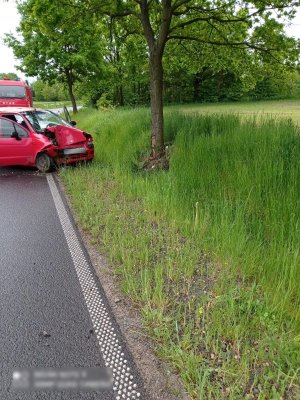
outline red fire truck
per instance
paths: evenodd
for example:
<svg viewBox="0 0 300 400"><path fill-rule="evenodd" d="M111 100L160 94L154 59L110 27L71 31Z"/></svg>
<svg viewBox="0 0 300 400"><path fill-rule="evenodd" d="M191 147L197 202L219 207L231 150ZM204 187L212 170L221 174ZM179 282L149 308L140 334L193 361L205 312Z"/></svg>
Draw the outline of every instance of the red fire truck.
<svg viewBox="0 0 300 400"><path fill-rule="evenodd" d="M33 105L32 97L32 93L30 88L27 82L19 80L14 80L9 78L5 78L2 80L0 80L0 107L32 107Z"/></svg>

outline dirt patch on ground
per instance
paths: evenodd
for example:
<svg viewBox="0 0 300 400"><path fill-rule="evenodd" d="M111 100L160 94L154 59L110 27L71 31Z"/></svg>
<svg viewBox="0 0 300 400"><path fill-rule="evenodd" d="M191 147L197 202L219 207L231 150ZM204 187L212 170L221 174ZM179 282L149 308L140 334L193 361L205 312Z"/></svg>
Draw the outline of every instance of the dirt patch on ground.
<svg viewBox="0 0 300 400"><path fill-rule="evenodd" d="M90 235L81 229L74 213L74 218L97 275L105 292L117 322L120 328L139 371L144 382L147 399L143 400L189 400L190 398L185 392L183 386L179 377L170 371L169 367L154 355L155 343L147 334L144 328L140 315L134 308L130 302L120 291L119 286L105 257L99 253L97 246L92 244L92 239ZM72 211L71 202L60 179L58 179L61 188L67 200L69 206Z"/></svg>

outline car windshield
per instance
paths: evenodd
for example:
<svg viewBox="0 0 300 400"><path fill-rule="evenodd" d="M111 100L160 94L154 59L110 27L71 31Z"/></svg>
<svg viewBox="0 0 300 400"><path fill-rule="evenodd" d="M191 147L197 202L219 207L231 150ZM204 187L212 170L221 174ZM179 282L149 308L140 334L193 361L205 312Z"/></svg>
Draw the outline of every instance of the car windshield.
<svg viewBox="0 0 300 400"><path fill-rule="evenodd" d="M22 99L26 97L25 90L26 89L22 86L6 85L0 85L0 98L17 98Z"/></svg>
<svg viewBox="0 0 300 400"><path fill-rule="evenodd" d="M40 111L34 110L36 111L28 111L23 113L32 126L35 131L39 133L43 133L45 128L52 126L62 125L71 127L71 125L67 123L67 122L57 115L49 111Z"/></svg>

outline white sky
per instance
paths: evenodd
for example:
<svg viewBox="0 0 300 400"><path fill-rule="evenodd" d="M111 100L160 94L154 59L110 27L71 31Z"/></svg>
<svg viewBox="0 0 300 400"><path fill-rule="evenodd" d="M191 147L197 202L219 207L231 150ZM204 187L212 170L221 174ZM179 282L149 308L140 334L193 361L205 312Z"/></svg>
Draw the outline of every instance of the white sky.
<svg viewBox="0 0 300 400"><path fill-rule="evenodd" d="M24 75L17 71L15 67L18 63L14 58L13 53L11 49L4 45L3 38L5 33L15 33L15 30L19 23L20 19L16 9L16 2L13 0L9 0L6 3L4 0L0 0L0 72L16 72L20 77L24 78Z"/></svg>
<svg viewBox="0 0 300 400"><path fill-rule="evenodd" d="M3 42L3 38L5 33L15 33L15 30L19 23L20 19L16 9L16 2L13 0L3 1L5 0L0 0L0 72L16 72L20 77L25 78L20 72L16 70L15 66L18 65L18 61L14 58L12 50L5 46ZM291 25L286 28L286 32L291 36L295 37L300 38L300 7L296 17L293 21Z"/></svg>

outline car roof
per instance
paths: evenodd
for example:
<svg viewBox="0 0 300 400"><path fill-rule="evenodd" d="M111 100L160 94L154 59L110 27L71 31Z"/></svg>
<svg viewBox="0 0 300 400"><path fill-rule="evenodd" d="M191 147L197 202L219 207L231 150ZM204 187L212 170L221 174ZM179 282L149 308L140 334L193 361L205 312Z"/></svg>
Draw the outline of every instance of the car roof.
<svg viewBox="0 0 300 400"><path fill-rule="evenodd" d="M32 107L0 107L0 113L12 113L10 114L16 113L20 113L32 111L48 111L46 110L40 109Z"/></svg>

